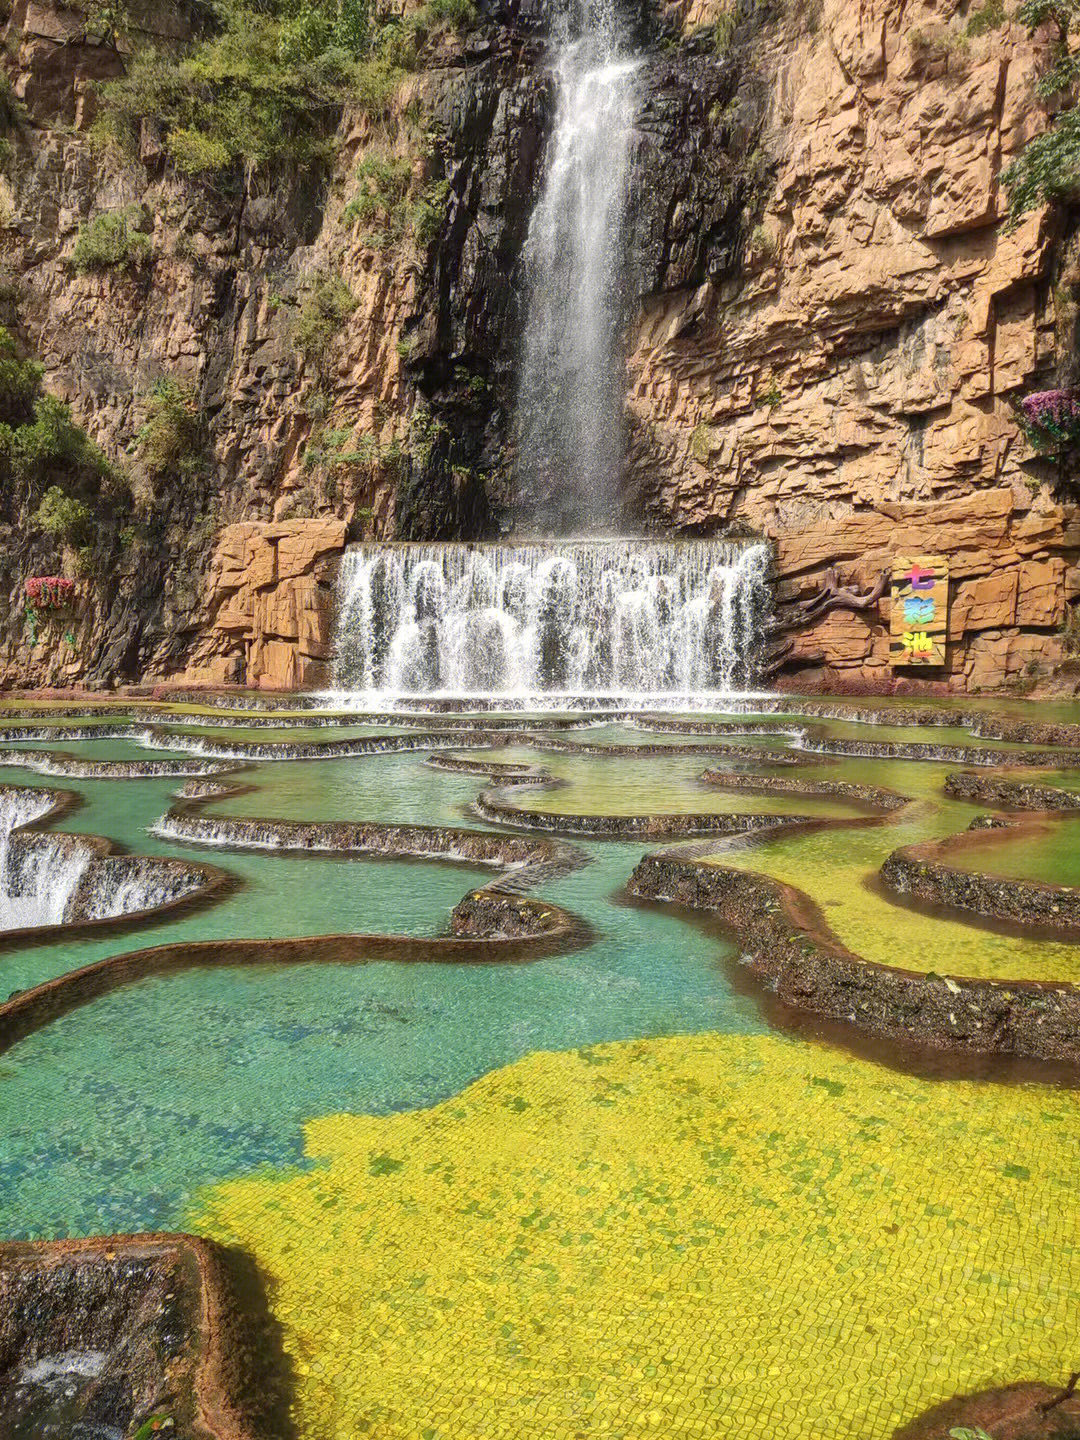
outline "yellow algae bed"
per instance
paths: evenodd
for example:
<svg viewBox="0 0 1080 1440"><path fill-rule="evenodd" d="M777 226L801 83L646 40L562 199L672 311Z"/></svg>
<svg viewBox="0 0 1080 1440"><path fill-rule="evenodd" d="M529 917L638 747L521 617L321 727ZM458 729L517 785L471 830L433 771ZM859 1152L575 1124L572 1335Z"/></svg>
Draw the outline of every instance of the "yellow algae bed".
<svg viewBox="0 0 1080 1440"><path fill-rule="evenodd" d="M774 1037L707 1034L606 1045L575 1053L538 1053L487 1076L436 1108L381 1117L327 1115L305 1127L311 1169L232 1180L203 1193L191 1226L251 1249L272 1280L273 1304L298 1376L297 1422L304 1440L376 1435L391 1440L562 1440L566 1437L822 1437L873 1440L948 1395L1026 1377L1058 1378L1073 1367L1080 1298L1076 1151L1080 1098L1067 1090L925 1080L892 1072L835 1050Z"/></svg>

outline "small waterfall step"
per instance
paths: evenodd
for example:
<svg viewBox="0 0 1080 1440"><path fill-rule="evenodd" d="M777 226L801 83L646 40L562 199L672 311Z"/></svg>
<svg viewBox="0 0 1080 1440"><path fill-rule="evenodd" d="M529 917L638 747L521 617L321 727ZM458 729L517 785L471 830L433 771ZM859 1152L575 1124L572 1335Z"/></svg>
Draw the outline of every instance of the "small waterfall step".
<svg viewBox="0 0 1080 1440"><path fill-rule="evenodd" d="M768 576L772 552L765 543L602 539L520 543L364 544L349 548L342 566L335 651L335 687L384 700L433 696L480 697L727 695L750 689L756 677L770 602Z"/></svg>

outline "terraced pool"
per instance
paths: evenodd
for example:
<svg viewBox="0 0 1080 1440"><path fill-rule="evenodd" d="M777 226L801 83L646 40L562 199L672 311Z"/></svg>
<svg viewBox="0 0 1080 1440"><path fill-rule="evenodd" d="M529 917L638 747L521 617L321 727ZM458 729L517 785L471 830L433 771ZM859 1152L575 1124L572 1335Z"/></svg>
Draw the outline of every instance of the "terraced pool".
<svg viewBox="0 0 1080 1440"><path fill-rule="evenodd" d="M887 1437L941 1403L1022 1381L1063 1382L1075 1365L1080 1266L1075 1139L1080 1118L1080 807L1080 707L934 709L789 701L754 714L672 717L392 716L357 724L353 717L122 705L88 717L39 706L0 715L0 793L32 787L69 792L68 809L29 828L103 838L113 852L224 872L221 881L165 910L148 894L108 923L81 919L0 940L0 1235L34 1241L147 1231L194 1232L252 1256L266 1288L296 1440L590 1437Z"/></svg>

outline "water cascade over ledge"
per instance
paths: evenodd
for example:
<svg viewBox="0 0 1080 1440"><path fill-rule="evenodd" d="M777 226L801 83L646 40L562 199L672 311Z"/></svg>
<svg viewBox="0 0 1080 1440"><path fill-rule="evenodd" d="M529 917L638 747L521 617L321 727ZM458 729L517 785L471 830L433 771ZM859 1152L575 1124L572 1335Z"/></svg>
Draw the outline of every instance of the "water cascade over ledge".
<svg viewBox="0 0 1080 1440"><path fill-rule="evenodd" d="M340 579L335 668L336 688L382 700L429 696L586 697L655 698L746 691L754 684L769 602L769 546L708 541L575 540L549 543L358 545L346 552Z"/></svg>
<svg viewBox="0 0 1080 1440"><path fill-rule="evenodd" d="M65 838L44 834L37 837L32 847L15 847L12 842L13 831L47 815L54 807L56 797L54 792L3 787L0 791L0 932L61 923L67 918L68 909L93 858L90 846L66 843Z"/></svg>

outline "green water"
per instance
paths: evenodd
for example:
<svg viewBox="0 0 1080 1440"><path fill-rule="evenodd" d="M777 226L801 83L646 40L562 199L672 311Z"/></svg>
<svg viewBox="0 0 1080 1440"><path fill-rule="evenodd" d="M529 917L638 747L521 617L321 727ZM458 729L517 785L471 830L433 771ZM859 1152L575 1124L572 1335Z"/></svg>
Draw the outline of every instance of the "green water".
<svg viewBox="0 0 1080 1440"><path fill-rule="evenodd" d="M310 1117L341 1111L381 1114L425 1105L458 1092L474 1078L536 1050L568 1050L605 1040L705 1031L752 1033L767 1028L759 1003L732 983L732 947L668 909L626 904L620 892L639 858L654 845L583 842L590 864L540 892L590 921L596 941L575 953L516 966L382 963L200 968L123 987L58 1019L0 1056L0 1234L31 1237L177 1226L198 1187L258 1168L302 1163L301 1127ZM717 860L774 874L811 894L842 941L869 959L956 974L1080 979L1080 951L1069 945L997 935L963 921L918 915L874 887L876 868L896 846L960 833L983 807L945 799L942 764L848 758L786 769L755 755L789 743L768 735L737 740L745 755L735 760L675 753L694 737L654 734L623 726L589 726L574 733L589 744L663 745L672 755L593 758L518 746L466 753L485 760L535 762L563 784L502 791L516 808L584 814L775 812L805 814L837 825L748 847L716 846ZM171 779L68 782L3 768L0 783L71 789L83 802L59 827L104 835L126 850L200 860L224 868L234 883L222 898L136 929L0 950L0 992L6 995L109 955L174 940L299 936L352 931L437 936L460 897L492 872L456 865L180 846L148 833L181 782ZM227 778L246 791L203 804L198 813L321 820L345 819L487 828L470 810L485 778L429 769L421 752L301 762L258 762ZM911 797L912 805L886 822L866 824L866 809L843 801L719 789L700 782L705 767L872 785ZM1080 884L1080 818L993 847L995 871ZM340 739L387 727L289 731L246 727L238 716L235 730L205 730L207 741ZM977 744L963 731L926 732L821 721L829 734ZM160 759L131 740L100 740L58 745L86 759ZM1044 777L1047 783L1080 784L1076 776Z"/></svg>

